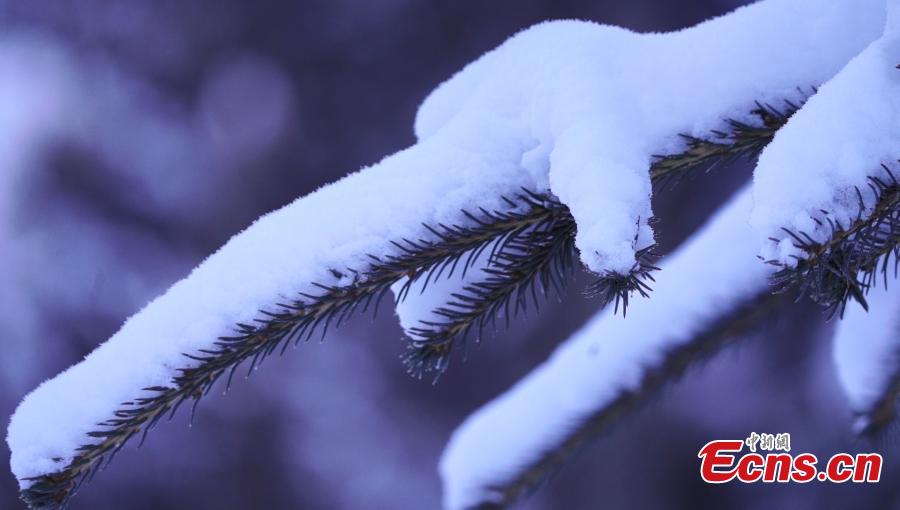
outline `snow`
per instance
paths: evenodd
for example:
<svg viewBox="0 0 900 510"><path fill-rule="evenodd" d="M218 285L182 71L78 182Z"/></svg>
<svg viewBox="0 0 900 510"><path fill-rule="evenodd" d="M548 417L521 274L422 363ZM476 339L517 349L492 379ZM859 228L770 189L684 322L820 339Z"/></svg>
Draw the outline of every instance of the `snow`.
<svg viewBox="0 0 900 510"><path fill-rule="evenodd" d="M625 392L636 390L647 370L660 365L666 352L689 342L723 314L751 300L767 289L767 277L772 267L760 263L756 257L758 247L747 220L752 205L749 187L742 191L683 247L664 261L658 274L652 299L632 302L626 319L607 309L591 320L546 361L508 391L473 414L454 433L440 461L440 471L444 484L444 506L450 510L470 508L481 502L491 502L496 496L489 487L500 485L565 439L569 432Z"/></svg>
<svg viewBox="0 0 900 510"><path fill-rule="evenodd" d="M466 253L452 273L449 267L442 272L436 273L430 278L421 277L410 285L403 297L406 298L396 304L396 313L401 326L409 337L414 338L421 337L414 332L415 328L427 327L426 323L442 323L447 320L444 316L435 312L453 299L453 294L467 294L466 290L468 286L485 278L484 268L487 267L493 245L480 252L463 274L463 266L472 252ZM408 284L408 279L404 278L391 286L395 297L400 297L400 290Z"/></svg>
<svg viewBox="0 0 900 510"><path fill-rule="evenodd" d="M887 177L880 167L882 163L892 165L900 154L900 72L896 68L900 46L900 8L895 0L891 0L891 17L884 34L850 62L794 115L760 156L754 178L755 206L751 221L765 241L762 256L791 266L801 254L783 228L806 233L819 243L830 237L830 226L817 224L825 217L824 210L832 220L846 226L856 218L859 212L859 201L854 188L859 188L863 193L865 212L870 211L876 199L867 186L867 176Z"/></svg>
<svg viewBox="0 0 900 510"><path fill-rule="evenodd" d="M579 226L576 240L583 262L596 273L610 268L623 273L634 263L633 250L651 243L651 232L646 223L652 212L646 199L651 189L646 171L654 154L674 152L680 146L676 133L706 136L710 130L721 127L724 116L748 121L753 100L779 105L784 98L798 99L798 87L812 87L827 80L880 33L884 20L884 0L849 1L767 0L683 31L667 34L636 34L620 28L575 21L548 22L527 29L475 62L437 89L425 102L416 119L416 134L425 139L450 128L468 131L491 109L524 126L532 139L522 167L548 177L550 188L571 210Z"/></svg>
<svg viewBox="0 0 900 510"><path fill-rule="evenodd" d="M229 334L235 323L251 321L261 309L302 292L316 292L311 282L336 283L328 269L366 268L368 256L392 253L391 240L427 236L421 223L462 222L461 209L503 209L502 195L514 195L520 188L556 194L571 210L579 226L576 241L583 262L594 272L627 272L634 263L634 251L652 243L649 168L653 155L674 152L682 143L677 133L704 135L730 117L747 121L753 100L773 102L797 95L796 87L821 84L881 32L884 0L766 0L691 29L669 34L636 34L623 29L576 21L548 22L523 31L439 87L424 103L416 119L417 144L261 218L129 320L115 335L76 365L43 384L25 398L13 416L8 431L12 469L24 488L25 478L62 469L98 423L110 417L121 403L143 395L142 387L170 385L177 368L194 364L181 354L209 348L218 336Z"/></svg>
<svg viewBox="0 0 900 510"><path fill-rule="evenodd" d="M251 321L261 308L295 295L297 291L316 292L309 282L335 282L328 269L364 268L369 254L382 255L390 249L389 241L422 235L420 222L436 223L457 221L459 209L478 206L501 208L500 195L520 187L537 188L537 183L519 170L517 163L522 147L515 139L500 140L485 135L464 150L437 136L321 189L259 220L206 260L188 276L127 321L117 333L78 364L45 383L25 398L13 416L8 431L12 469L24 487L24 478L58 470L70 460L77 446L89 440L84 435L110 416L120 403L141 396L143 387L170 385L176 368L194 364L182 354L209 347L218 336L230 333L235 323Z"/></svg>
<svg viewBox="0 0 900 510"><path fill-rule="evenodd" d="M856 303L851 303L837 327L833 348L834 360L840 382L849 401L852 410L859 415L855 428L862 431L868 424L868 415L885 395L895 378L900 372L900 323L897 319L900 308L900 293L897 287L873 289L867 296L869 312Z"/></svg>
<svg viewBox="0 0 900 510"><path fill-rule="evenodd" d="M521 119L533 140L522 157L522 167L542 180L547 174L550 188L571 210L578 224L576 243L587 268L599 273L611 269L624 274L634 265L634 249L646 247L653 238L646 221L653 214L646 199L651 190L646 171L653 155L677 151L677 132L706 136L727 117L747 120L754 99L780 106L782 100L799 96L798 88L822 83L880 32L884 17L883 1L815 3L818 16L801 25L794 21L804 15L812 2L769 0L685 31L668 34L636 34L619 28L574 21L549 22L530 28L474 62L439 87L425 100L416 117L415 130L419 139L427 139L446 128L468 130L488 111L501 107L508 116ZM464 283L442 281L399 305L398 314L405 329L416 326L419 320L443 320L431 312L447 301L450 294L464 288ZM765 26L768 42L762 45L758 38L761 23ZM841 33L840 38L821 38L820 33ZM705 48L707 41L715 41L716 52ZM697 76L711 76L717 79L698 81ZM468 282L479 274L472 271Z"/></svg>

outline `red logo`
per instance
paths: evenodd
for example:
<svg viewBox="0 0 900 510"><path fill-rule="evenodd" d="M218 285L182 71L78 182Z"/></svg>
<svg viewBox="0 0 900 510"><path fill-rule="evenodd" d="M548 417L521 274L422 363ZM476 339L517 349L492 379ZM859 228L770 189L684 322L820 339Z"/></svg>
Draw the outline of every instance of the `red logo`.
<svg viewBox="0 0 900 510"><path fill-rule="evenodd" d="M786 433L777 435L752 433L746 440L716 440L708 442L699 452L698 456L701 460L700 475L705 482L719 484L735 480L745 483L756 483L790 482L805 483L815 480L836 483L852 482L857 483L876 483L880 480L883 458L878 453L864 453L853 455L846 453L839 453L830 457L823 470L818 470L818 458L812 453L790 454L790 435ZM749 452L740 454L747 445ZM756 452L758 443L760 452Z"/></svg>

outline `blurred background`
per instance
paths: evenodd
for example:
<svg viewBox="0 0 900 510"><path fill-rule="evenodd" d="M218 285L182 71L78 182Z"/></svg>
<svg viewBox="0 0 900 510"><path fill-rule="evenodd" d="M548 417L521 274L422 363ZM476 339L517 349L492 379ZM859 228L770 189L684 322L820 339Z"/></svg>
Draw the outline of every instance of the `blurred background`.
<svg viewBox="0 0 900 510"><path fill-rule="evenodd" d="M664 31L688 26L744 3L736 0L563 0L418 1L408 0L198 1L0 0L0 325L0 415L8 416L26 392L87 354L138 310L257 216L414 142L411 125L418 102L444 78L520 29L548 18L580 18L621 25L639 31ZM397 357L403 350L402 334L391 313L356 320L321 343L311 342L264 367L225 396L211 396L200 407L192 428L185 413L155 430L141 450L132 444L74 500L74 509L438 509L441 489L435 466L449 434L470 412L511 385L596 311L597 303L581 298L582 276L561 303L554 303L457 360L438 384L408 378ZM896 480L900 458L888 444L881 485L705 485L699 480L697 452L708 440L743 438L751 432L791 432L794 450L826 455L858 448L849 434L850 415L831 368L829 325L817 309L802 303L780 313L757 331L683 379L582 452L523 506L529 509L662 508L900 508ZM750 175L747 165L717 171L661 194L654 205L662 249L669 252ZM6 469L0 479L0 509L20 509L14 477Z"/></svg>

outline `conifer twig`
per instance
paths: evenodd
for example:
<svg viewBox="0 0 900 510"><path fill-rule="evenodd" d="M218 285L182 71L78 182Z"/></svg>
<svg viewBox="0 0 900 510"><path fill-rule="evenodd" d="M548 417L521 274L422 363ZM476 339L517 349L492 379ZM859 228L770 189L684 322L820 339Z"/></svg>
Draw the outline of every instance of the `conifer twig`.
<svg viewBox="0 0 900 510"><path fill-rule="evenodd" d="M730 119L726 120L726 130L712 130L711 137L701 138L689 135L681 135L685 145L685 149L676 154L657 156L651 170L651 178L655 189L668 187L697 170L708 170L745 158L749 160L755 159L759 154L771 141L776 133L802 105L804 101L797 103L785 99L783 109L756 102L756 108L750 112L760 120L758 124Z"/></svg>
<svg viewBox="0 0 900 510"><path fill-rule="evenodd" d="M824 242L816 242L806 233L783 229L805 256L797 258L796 265L787 265L772 261L768 262L782 268L771 277L776 286L782 289L799 288L800 297L808 296L816 302L826 307L830 317L837 313L842 315L847 303L851 299L858 301L864 308L868 308L865 296L879 274L883 277L886 285L889 274L897 275L900 251L900 182L886 165L881 165L887 178L869 177L866 191L855 187L855 191L859 204L857 217L848 226L831 219L827 211L822 211L824 219L815 219L820 226L827 226L830 232L829 238ZM869 208L864 205L863 193L870 193L874 198L874 206Z"/></svg>
<svg viewBox="0 0 900 510"><path fill-rule="evenodd" d="M654 265L657 257L654 251L656 245L652 245L637 251L635 264L628 275L619 275L615 273L608 273L598 278L587 287L585 294L589 297L599 297L604 304L614 303L614 313L617 313L621 303L623 316L627 315L627 308L631 294L637 292L642 298L647 298L652 290L648 282L654 282L653 272L660 269Z"/></svg>
<svg viewBox="0 0 900 510"><path fill-rule="evenodd" d="M411 374L421 377L424 372L434 371L440 373L445 370L454 346L474 330L479 340L484 327L495 322L498 315L503 315L508 328L510 319L526 311L530 302L536 309L540 303L539 295L555 294L561 296L574 267L575 250L574 245L575 223L570 214L558 217L551 217L527 230L510 236L491 253L487 267L483 269L483 278L465 286L460 292L452 294L450 301L434 311L443 321L422 321L408 332L412 338L409 352L403 358Z"/></svg>
<svg viewBox="0 0 900 510"><path fill-rule="evenodd" d="M446 369L455 344L463 342L474 328L479 339L484 326L494 323L497 313L503 313L506 321L526 309L528 290L553 290L540 295L560 294L566 283L574 252L575 223L571 216L565 215L529 233L524 232L496 256L490 259L483 278L450 297L450 301L431 312L445 321L423 321L409 332L412 337L409 350L402 358L410 373L418 377L429 371L441 373ZM782 110L757 102L751 113L760 121L755 124L731 119L725 120L726 130L714 130L708 139L684 135L685 147L680 153L656 157L650 171L651 181L655 190L671 186L699 168L709 169L744 158L754 159L772 139L777 131L803 105L786 100ZM598 276L585 291L586 296L600 298L602 307L613 302L616 314L620 307L626 316L630 297L635 293L645 298L649 297L656 257L654 244L637 251L634 266L628 274L608 273ZM531 292L533 307L540 305L536 293ZM517 296L511 309L509 305L513 296Z"/></svg>
<svg viewBox="0 0 900 510"><path fill-rule="evenodd" d="M378 304L394 283L405 277L412 283L420 278L436 278L440 273L464 270L474 260L473 253L553 219L571 217L567 209L552 199L541 200L535 195L525 203L506 199L511 211L481 211L480 218L470 212L465 215L477 220L470 226L451 226L427 227L432 233L439 233L436 240L404 240L395 244L399 254L373 258L372 266L364 272L350 272L353 281L348 284L327 285L315 284L322 292L317 295L302 293L293 302L280 304L275 311L262 310L256 324L237 324L235 335L219 337L214 349L184 355L192 361L187 366L179 369L170 386L145 388L145 395L125 404L88 436L98 441L80 447L76 456L60 471L28 479L32 484L21 492L21 498L33 509L64 508L82 483L90 479L130 439L140 433L142 443L149 431L165 416L171 417L182 404L191 401L194 407L223 375L227 375L226 389L230 384L234 373L241 364L248 362L248 374L264 358L276 352L284 352L289 345L309 338L317 330L324 334L331 325L337 326L356 311L377 310ZM346 277L345 273L332 269L334 277Z"/></svg>

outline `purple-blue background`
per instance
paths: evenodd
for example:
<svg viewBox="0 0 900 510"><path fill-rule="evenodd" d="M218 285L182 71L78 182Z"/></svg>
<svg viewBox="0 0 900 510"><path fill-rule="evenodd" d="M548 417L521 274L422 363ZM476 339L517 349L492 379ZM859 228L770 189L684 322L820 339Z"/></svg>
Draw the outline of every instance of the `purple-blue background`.
<svg viewBox="0 0 900 510"><path fill-rule="evenodd" d="M408 0L208 1L0 0L0 337L0 415L8 416L26 391L80 359L134 313L255 217L413 142L412 121L417 104L440 81L517 30L546 19L572 17L618 24L644 32L684 27L743 3L725 0L667 1L517 0L430 2ZM598 307L578 294L583 276L566 298L472 351L466 364L456 361L438 386L408 378L397 358L404 344L392 313L356 320L320 344L315 341L268 362L248 380L237 383L227 397L213 395L202 404L192 428L183 414L156 430L142 449L130 446L74 500L75 509L437 509L441 492L435 466L450 431L470 412L525 374ZM697 452L709 439L745 437L749 432L791 432L794 450L826 455L856 447L849 434L849 414L830 366L830 325L808 304L779 312L766 326L688 376L581 453L524 506L530 509L656 508L896 508L898 456L888 447L882 484L875 486L829 485L707 486L699 482ZM654 205L664 252L675 246L750 173L747 166L720 171L661 194ZM0 508L18 508L14 478L0 475Z"/></svg>

